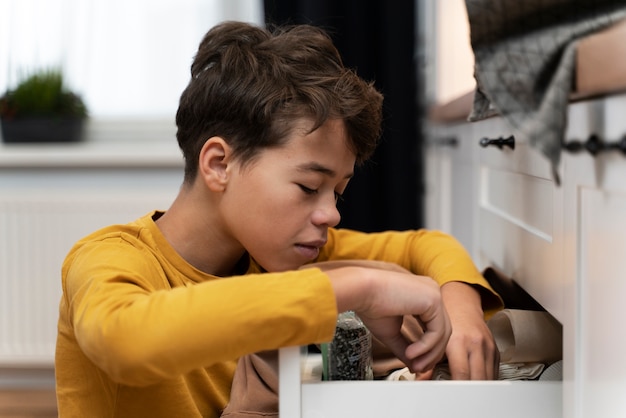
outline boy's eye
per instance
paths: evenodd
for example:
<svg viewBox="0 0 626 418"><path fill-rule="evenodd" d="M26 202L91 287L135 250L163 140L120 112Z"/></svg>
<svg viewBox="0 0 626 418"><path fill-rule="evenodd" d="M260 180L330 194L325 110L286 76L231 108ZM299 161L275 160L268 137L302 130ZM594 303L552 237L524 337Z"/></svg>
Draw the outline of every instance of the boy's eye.
<svg viewBox="0 0 626 418"><path fill-rule="evenodd" d="M318 190L307 187L301 184L297 184L303 192L308 195L314 195L318 193ZM335 202L343 201L343 195L337 192L334 192Z"/></svg>
<svg viewBox="0 0 626 418"><path fill-rule="evenodd" d="M301 184L298 184L298 185L302 191L306 194L310 194L310 195L318 193L317 192L317 190L309 188Z"/></svg>

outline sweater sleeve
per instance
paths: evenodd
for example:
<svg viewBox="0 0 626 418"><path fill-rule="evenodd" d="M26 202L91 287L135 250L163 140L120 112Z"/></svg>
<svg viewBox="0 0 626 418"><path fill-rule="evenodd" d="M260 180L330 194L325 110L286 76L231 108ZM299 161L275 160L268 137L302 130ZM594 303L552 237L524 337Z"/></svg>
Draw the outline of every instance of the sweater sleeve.
<svg viewBox="0 0 626 418"><path fill-rule="evenodd" d="M337 314L333 290L327 275L316 269L279 273L254 274L227 278L216 278L201 283L170 288L167 284L168 279L158 263L150 261L150 256L140 249L126 244L120 240L111 240L82 247L65 262L63 283L67 319L73 327L77 341L86 356L116 382L141 386L177 376L199 367L206 367L218 362L236 359L245 354L287 346L324 342L332 339Z"/></svg>
<svg viewBox="0 0 626 418"><path fill-rule="evenodd" d="M475 287L481 295L483 310L487 318L503 306L502 300L478 270L466 249L454 237L439 231L425 229L404 231L391 231L375 233L365 233L344 229L330 229L327 244L320 255L319 260L346 259L356 259L377 260L395 263L416 274L430 277L442 286L446 283L454 281L466 283Z"/></svg>

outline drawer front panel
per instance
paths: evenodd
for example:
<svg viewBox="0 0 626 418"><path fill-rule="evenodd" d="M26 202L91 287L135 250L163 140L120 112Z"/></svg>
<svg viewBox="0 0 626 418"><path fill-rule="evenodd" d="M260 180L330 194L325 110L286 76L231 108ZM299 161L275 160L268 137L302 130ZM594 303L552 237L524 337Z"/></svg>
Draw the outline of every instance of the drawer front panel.
<svg viewBox="0 0 626 418"><path fill-rule="evenodd" d="M398 381L394 382L376 381L374 382L332 382L310 383L302 385L302 418L334 418L357 417L369 418L396 417L416 417L447 418L451 417L510 418L553 418L562 416L562 382L545 382L523 381L518 382L462 381L437 382L433 381L415 382Z"/></svg>
<svg viewBox="0 0 626 418"><path fill-rule="evenodd" d="M528 144L516 140L515 149L488 147L480 153L480 167L478 214L478 263L481 268L494 267L517 282L547 310L562 323L564 317L563 274L563 189L555 184L548 161ZM476 127L477 137L501 137L509 135L500 119L494 119Z"/></svg>
<svg viewBox="0 0 626 418"><path fill-rule="evenodd" d="M553 232L553 186L551 181L544 179L519 173L514 173L482 166L481 173L481 181L482 187L479 205L483 209L518 226L531 234L544 239L548 243L552 242Z"/></svg>

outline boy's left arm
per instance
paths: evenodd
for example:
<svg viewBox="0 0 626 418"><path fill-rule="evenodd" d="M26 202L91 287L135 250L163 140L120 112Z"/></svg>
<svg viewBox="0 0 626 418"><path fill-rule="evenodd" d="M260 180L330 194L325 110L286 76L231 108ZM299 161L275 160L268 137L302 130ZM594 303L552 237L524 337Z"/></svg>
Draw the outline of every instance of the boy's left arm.
<svg viewBox="0 0 626 418"><path fill-rule="evenodd" d="M446 348L446 354L452 379L459 380L490 380L498 378L499 364L499 353L492 335L485 322L480 293L476 290L474 286L466 283L452 281L442 285L441 289L443 301L452 325L452 333Z"/></svg>
<svg viewBox="0 0 626 418"><path fill-rule="evenodd" d="M492 335L486 324L485 320L503 307L502 300L478 271L466 249L453 237L443 232L423 229L416 231L393 232L368 234L345 230L329 230L330 245L325 248L323 257L333 259L376 259L396 263L417 274L428 276L440 284L444 303L452 325L452 332L446 351L452 379L494 379L498 378L499 362L499 354Z"/></svg>

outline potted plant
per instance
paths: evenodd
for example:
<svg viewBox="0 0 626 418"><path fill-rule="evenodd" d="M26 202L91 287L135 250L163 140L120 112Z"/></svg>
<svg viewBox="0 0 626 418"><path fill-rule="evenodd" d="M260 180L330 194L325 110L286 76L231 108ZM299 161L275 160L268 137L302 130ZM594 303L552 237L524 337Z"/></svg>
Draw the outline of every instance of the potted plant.
<svg viewBox="0 0 626 418"><path fill-rule="evenodd" d="M7 143L40 142L76 142L82 138L83 125L88 114L86 106L78 95L65 88L62 74L60 70L53 69L38 71L20 81L15 89L6 91L0 99L0 119L3 140Z"/></svg>

